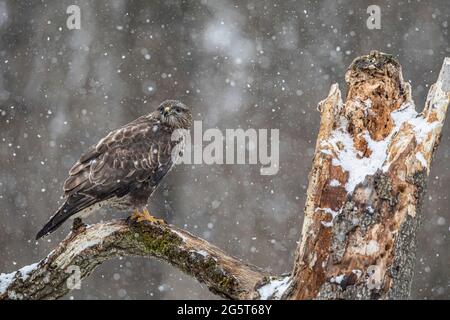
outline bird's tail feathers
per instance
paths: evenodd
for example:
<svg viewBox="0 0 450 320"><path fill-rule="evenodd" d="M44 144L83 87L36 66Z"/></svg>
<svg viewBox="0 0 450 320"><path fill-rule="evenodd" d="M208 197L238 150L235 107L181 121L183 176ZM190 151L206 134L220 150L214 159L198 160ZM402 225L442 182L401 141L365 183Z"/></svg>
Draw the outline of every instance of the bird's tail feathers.
<svg viewBox="0 0 450 320"><path fill-rule="evenodd" d="M86 198L82 199L67 199L64 203L55 213L39 232L38 232L36 236L36 240L40 239L40 238L53 232L54 231L71 216L84 209L90 205L90 201L86 201Z"/></svg>

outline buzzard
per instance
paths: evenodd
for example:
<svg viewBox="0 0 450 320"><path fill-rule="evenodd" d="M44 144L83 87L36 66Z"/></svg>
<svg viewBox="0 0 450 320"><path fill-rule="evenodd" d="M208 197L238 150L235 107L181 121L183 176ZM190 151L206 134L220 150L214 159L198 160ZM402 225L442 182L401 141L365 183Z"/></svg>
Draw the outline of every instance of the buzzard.
<svg viewBox="0 0 450 320"><path fill-rule="evenodd" d="M146 207L148 199L166 174L171 170L178 157L182 155L185 139L183 134L173 134L181 131L177 129L187 129L191 126L192 116L190 109L181 102L174 100L166 100L153 112L139 118L110 133L96 144L90 147L70 169L69 176L64 184L64 203L37 234L36 240L54 231L65 221L70 217L75 218L79 221L94 210L106 206L123 210L129 208L134 208L133 218L139 221L146 220L157 222L163 221L151 216Z"/></svg>

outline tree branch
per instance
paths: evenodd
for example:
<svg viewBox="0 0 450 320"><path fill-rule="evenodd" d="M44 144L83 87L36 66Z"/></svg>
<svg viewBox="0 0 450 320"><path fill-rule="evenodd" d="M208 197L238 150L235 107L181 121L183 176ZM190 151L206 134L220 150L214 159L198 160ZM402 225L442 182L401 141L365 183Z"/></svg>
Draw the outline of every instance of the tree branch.
<svg viewBox="0 0 450 320"><path fill-rule="evenodd" d="M55 299L63 296L72 289L70 278L75 269L80 271L81 280L85 278L99 265L105 261L114 257L130 255L135 256L155 257L171 264L184 272L193 276L200 282L205 284L213 292L226 298L237 299L249 299L258 298L257 286L265 280L269 275L257 267L244 263L233 257L226 255L222 250L195 236L185 231L169 225L157 225L145 221L138 223L119 220L106 223L101 223L90 226L78 232L69 234L47 257L38 263L9 274L1 274L0 279L0 299Z"/></svg>

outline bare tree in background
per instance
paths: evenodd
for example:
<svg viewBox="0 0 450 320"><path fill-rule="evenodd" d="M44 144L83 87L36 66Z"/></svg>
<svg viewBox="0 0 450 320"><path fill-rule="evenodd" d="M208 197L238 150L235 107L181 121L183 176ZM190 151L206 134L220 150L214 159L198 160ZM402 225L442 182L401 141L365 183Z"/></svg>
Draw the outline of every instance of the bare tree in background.
<svg viewBox="0 0 450 320"><path fill-rule="evenodd" d="M409 84L404 82L400 65L390 55L373 52L354 60L346 74L346 81L349 86L345 103L337 85L333 85L327 98L319 104L321 120L309 182L302 235L297 250L293 273L285 276L272 275L255 266L244 263L205 241L183 230L170 225L156 225L148 222L136 223L121 220L98 224L73 232L41 262L0 277L0 299L46 299L59 298L68 292L67 280L71 274L65 271L75 265L80 271L81 278L88 276L99 264L113 257L127 255L152 256L170 263L208 286L211 291L225 298L238 299L398 299L408 298L413 277L417 229L421 218L420 209L433 154L438 144L450 97L450 59L446 58L437 81L430 89L423 112L419 114L415 111Z"/></svg>

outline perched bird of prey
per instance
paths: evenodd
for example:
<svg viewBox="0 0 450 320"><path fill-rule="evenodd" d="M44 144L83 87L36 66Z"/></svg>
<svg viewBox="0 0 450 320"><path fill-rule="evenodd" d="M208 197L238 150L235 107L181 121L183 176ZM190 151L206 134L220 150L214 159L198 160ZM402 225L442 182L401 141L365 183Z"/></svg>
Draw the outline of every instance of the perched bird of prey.
<svg viewBox="0 0 450 320"><path fill-rule="evenodd" d="M64 184L64 191L65 201L48 222L37 234L36 240L52 232L70 217L75 218L80 218L84 217L96 209L106 206L123 210L129 208L134 208L133 217L139 221L148 220L155 222L162 221L151 216L146 207L148 199L163 178L171 169L176 162L177 158L182 155L185 140L183 134L178 134L178 138L173 138L174 133L183 132L191 126L192 116L190 109L181 102L174 100L166 100L153 112L139 118L110 133L96 144L90 147L70 169L69 176Z"/></svg>

